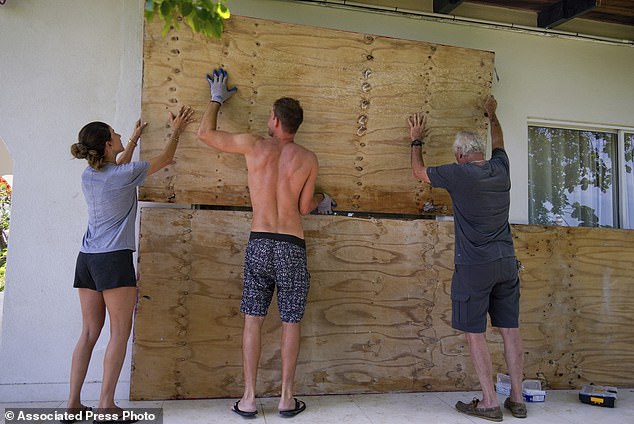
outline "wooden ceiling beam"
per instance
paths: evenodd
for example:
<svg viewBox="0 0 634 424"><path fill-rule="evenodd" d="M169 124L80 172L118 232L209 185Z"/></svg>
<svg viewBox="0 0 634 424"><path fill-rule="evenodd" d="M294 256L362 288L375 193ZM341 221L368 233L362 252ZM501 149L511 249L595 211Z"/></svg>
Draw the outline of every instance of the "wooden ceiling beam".
<svg viewBox="0 0 634 424"><path fill-rule="evenodd" d="M447 14L451 13L454 9L460 5L464 0L433 0L433 13Z"/></svg>
<svg viewBox="0 0 634 424"><path fill-rule="evenodd" d="M619 15L627 17L634 17L634 7L616 6L612 6L611 3L607 3L604 1L602 1L598 12L609 14Z"/></svg>
<svg viewBox="0 0 634 424"><path fill-rule="evenodd" d="M554 4L546 7L538 12L537 22L539 27L546 28L552 28L590 11L596 8L600 2L596 0L561 0Z"/></svg>

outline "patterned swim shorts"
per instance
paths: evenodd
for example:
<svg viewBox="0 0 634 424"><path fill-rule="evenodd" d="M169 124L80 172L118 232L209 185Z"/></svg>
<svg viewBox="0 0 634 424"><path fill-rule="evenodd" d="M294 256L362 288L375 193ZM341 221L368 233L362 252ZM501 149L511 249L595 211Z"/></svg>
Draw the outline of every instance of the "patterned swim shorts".
<svg viewBox="0 0 634 424"><path fill-rule="evenodd" d="M246 250L244 265L244 284L240 310L244 314L255 316L266 316L276 286L277 288L277 298L281 321L289 323L298 323L302 319L305 309L310 282L310 275L307 268L305 241L293 235L259 232L252 232Z"/></svg>

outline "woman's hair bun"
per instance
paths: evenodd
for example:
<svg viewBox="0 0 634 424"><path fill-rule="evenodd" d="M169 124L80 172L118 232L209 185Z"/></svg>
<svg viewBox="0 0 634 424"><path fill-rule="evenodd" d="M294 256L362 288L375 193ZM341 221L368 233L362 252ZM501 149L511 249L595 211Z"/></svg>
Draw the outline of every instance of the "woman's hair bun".
<svg viewBox="0 0 634 424"><path fill-rule="evenodd" d="M84 144L80 143L75 143L71 145L71 150L70 148L71 153L75 158L80 159L85 159L88 155L88 151L89 149Z"/></svg>
<svg viewBox="0 0 634 424"><path fill-rule="evenodd" d="M105 152L106 142L111 140L112 136L111 131L111 127L107 124L99 121L95 121L85 125L80 131L78 135L78 143L71 145L71 153L75 158L82 159L87 159L89 166L96 170L100 170L105 165Z"/></svg>

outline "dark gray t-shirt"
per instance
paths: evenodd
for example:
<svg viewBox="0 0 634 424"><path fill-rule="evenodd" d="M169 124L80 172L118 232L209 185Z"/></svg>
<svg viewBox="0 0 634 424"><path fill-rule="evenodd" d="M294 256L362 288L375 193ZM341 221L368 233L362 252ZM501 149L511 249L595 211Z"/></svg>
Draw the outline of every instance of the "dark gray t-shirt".
<svg viewBox="0 0 634 424"><path fill-rule="evenodd" d="M140 161L120 165L106 164L101 170L97 171L90 167L86 168L82 175L82 188L88 209L88 227L82 241L81 253L102 253L120 250L136 250L135 229L135 223L137 208L137 197L136 188L143 183L149 168L149 161Z"/></svg>
<svg viewBox="0 0 634 424"><path fill-rule="evenodd" d="M463 265L483 264L502 258L515 256L512 237L508 220L510 203L510 186L509 159L504 149L498 148L492 152L492 158L481 166L473 163L453 164L427 168L427 173L433 187L447 188L453 202L455 235L455 263Z"/></svg>

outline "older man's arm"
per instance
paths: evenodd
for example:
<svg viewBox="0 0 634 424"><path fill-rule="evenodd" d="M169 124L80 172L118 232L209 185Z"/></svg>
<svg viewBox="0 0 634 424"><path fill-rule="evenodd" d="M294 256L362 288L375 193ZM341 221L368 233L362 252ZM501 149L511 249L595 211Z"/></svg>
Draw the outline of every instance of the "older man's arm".
<svg viewBox="0 0 634 424"><path fill-rule="evenodd" d="M425 139L429 133L429 129L425 128L426 117L421 111L409 117L408 122L410 127L411 149L411 163L413 176L417 179L424 181L426 183L430 183L427 171L422 154L422 149Z"/></svg>
<svg viewBox="0 0 634 424"><path fill-rule="evenodd" d="M499 121L496 114L497 102L495 98L491 94L485 102L484 108L488 117L490 122L490 126L492 146L492 150L499 148L504 149L504 143L502 129Z"/></svg>

